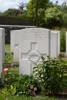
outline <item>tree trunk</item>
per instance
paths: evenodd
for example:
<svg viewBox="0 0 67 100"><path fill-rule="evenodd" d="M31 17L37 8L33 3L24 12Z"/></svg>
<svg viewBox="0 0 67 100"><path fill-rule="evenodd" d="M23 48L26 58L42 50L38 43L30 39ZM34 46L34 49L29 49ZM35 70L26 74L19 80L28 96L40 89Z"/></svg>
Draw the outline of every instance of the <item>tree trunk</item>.
<svg viewBox="0 0 67 100"><path fill-rule="evenodd" d="M36 25L38 28L38 0L36 0L36 4L35 13L35 17Z"/></svg>

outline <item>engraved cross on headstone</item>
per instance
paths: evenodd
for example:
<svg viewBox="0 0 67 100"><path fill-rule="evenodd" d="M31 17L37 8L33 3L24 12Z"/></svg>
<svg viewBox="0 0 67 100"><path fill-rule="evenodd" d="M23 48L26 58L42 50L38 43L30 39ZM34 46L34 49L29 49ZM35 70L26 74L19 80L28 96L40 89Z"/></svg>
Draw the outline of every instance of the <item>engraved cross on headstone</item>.
<svg viewBox="0 0 67 100"><path fill-rule="evenodd" d="M37 49L37 43L35 42L31 42L30 50L28 52L24 53L22 53L22 59L25 60L29 60L33 62L35 62L39 61L39 58L40 54L38 50Z"/></svg>

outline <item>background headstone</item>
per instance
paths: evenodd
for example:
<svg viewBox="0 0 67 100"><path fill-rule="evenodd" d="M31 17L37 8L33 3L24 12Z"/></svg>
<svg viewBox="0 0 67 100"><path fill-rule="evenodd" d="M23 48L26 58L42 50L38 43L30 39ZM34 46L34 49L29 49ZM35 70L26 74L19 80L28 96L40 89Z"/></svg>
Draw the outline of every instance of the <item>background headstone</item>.
<svg viewBox="0 0 67 100"><path fill-rule="evenodd" d="M11 31L11 43L10 41L11 45L11 51L14 55L14 62L18 62L19 60L19 44L20 38L20 34L19 30L13 30L15 31Z"/></svg>
<svg viewBox="0 0 67 100"><path fill-rule="evenodd" d="M60 53L60 32L58 31L50 31L50 57L56 57L57 58Z"/></svg>
<svg viewBox="0 0 67 100"><path fill-rule="evenodd" d="M0 28L0 74L2 72L4 60L5 54L5 30L2 28Z"/></svg>

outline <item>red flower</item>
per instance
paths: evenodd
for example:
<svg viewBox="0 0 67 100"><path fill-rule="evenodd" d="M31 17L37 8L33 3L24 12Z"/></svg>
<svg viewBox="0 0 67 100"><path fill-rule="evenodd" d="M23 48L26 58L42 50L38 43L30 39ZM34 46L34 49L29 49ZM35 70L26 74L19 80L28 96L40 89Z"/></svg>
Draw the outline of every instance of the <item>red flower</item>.
<svg viewBox="0 0 67 100"><path fill-rule="evenodd" d="M37 88L32 86L31 84L30 89L30 91L33 92L37 91Z"/></svg>
<svg viewBox="0 0 67 100"><path fill-rule="evenodd" d="M32 91L30 92L35 92L35 89L33 88L29 89Z"/></svg>
<svg viewBox="0 0 67 100"><path fill-rule="evenodd" d="M4 72L8 72L8 68L4 68Z"/></svg>

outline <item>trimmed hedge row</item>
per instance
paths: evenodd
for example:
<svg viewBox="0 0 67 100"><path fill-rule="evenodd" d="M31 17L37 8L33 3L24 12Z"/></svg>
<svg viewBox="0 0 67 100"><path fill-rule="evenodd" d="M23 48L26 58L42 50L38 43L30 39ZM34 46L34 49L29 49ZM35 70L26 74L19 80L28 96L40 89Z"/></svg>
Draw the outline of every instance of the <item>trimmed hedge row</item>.
<svg viewBox="0 0 67 100"><path fill-rule="evenodd" d="M0 24L5 25L27 25L32 26L33 24L33 19L27 18L22 18L12 17L4 16L0 16Z"/></svg>

